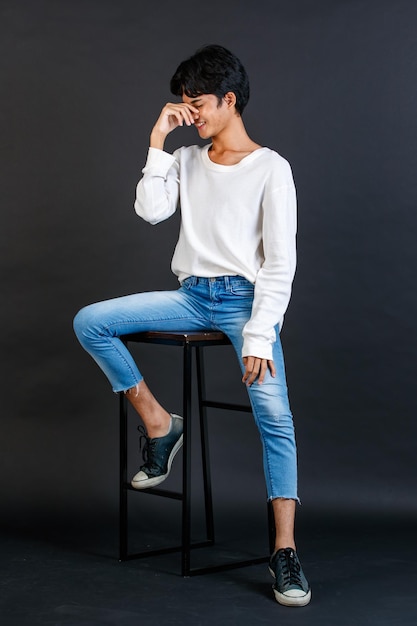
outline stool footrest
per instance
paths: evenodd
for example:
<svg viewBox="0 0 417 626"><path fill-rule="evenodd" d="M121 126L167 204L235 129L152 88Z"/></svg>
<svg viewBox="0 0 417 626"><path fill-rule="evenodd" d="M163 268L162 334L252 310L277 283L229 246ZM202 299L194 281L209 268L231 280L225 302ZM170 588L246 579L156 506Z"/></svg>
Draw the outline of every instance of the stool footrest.
<svg viewBox="0 0 417 626"><path fill-rule="evenodd" d="M182 552L184 546L181 545L177 546L155 549L156 550L147 550L136 553L128 554L123 558L119 558L119 562L125 561L167 554L178 552ZM190 545L190 549L194 549L212 546L214 543L214 541L208 540L194 543Z"/></svg>
<svg viewBox="0 0 417 626"><path fill-rule="evenodd" d="M263 557L258 557L241 561L231 562L210 566L199 568L195 568L190 570L188 576L193 576L225 571L229 570L236 569L258 564L263 563L269 562L270 556L265 556Z"/></svg>
<svg viewBox="0 0 417 626"><path fill-rule="evenodd" d="M232 403L204 400L201 403L203 407L212 408L217 408L222 409L239 411L246 412L252 412L251 406Z"/></svg>
<svg viewBox="0 0 417 626"><path fill-rule="evenodd" d="M259 564L269 562L269 556L265 556L261 557L256 557L234 562L221 563L221 564L189 569L183 577L189 577L225 571ZM119 562L121 562L149 557L158 556L178 552L182 552L184 546L180 545L181 546L170 547L144 551L127 555L123 558L119 558ZM191 544L190 549L196 549L213 546L215 541L206 540L201 542Z"/></svg>
<svg viewBox="0 0 417 626"><path fill-rule="evenodd" d="M148 494L149 495L154 495L174 499L179 500L183 500L183 495L182 493L166 490L155 488L141 489L143 490L135 489L130 483L124 483L124 489L138 493Z"/></svg>

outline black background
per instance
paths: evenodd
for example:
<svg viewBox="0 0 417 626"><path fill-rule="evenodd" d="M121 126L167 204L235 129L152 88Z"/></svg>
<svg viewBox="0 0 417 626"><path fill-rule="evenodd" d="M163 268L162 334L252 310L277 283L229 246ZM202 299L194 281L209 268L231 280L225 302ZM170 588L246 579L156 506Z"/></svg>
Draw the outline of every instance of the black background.
<svg viewBox="0 0 417 626"><path fill-rule="evenodd" d="M417 204L416 28L417 6L412 0L263 0L194 2L79 0L0 1L0 132L2 297L1 312L2 390L0 476L2 522L16 527L113 517L117 506L117 401L102 373L79 346L72 332L72 317L84 304L136 291L177 287L169 265L178 230L178 216L154 228L135 217L133 206L135 187L145 160L150 129L165 102L171 99L168 82L178 63L203 44L220 43L239 55L250 75L252 94L244 119L251 138L285 155L293 167L299 200L298 270L282 336L298 440L302 510L324 516L330 511L415 515L416 439L416 291L415 287ZM242 502L264 498L259 438L247 416L217 415L213 425L215 471L221 478L228 467L229 481L218 480L218 489L230 498L231 486ZM174 411L179 368L172 349L143 351L140 364L158 397ZM231 353L221 348L219 353L210 355L213 391L230 399L242 398L240 376ZM169 137L168 150L197 141L195 129L180 129Z"/></svg>

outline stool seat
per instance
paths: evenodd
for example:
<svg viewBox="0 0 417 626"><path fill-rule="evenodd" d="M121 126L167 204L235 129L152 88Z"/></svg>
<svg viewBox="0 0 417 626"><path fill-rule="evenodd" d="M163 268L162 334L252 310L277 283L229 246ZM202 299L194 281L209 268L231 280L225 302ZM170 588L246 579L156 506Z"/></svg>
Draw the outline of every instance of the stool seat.
<svg viewBox="0 0 417 626"><path fill-rule="evenodd" d="M223 332L210 330L200 331L150 331L124 335L121 338L124 343L144 343L183 347L183 369L182 374L183 410L182 415L184 423L183 446L182 491L178 492L156 488L136 491L127 480L128 420L128 402L124 393L120 393L119 415L120 425L120 500L119 523L119 560L121 561L177 551L181 552L181 572L183 576L188 576L244 566L267 561L270 555L242 561L236 561L203 568L191 568L191 548L214 545L214 522L209 454L208 428L206 411L213 408L247 412L251 412L251 406L210 400L206 397L205 384L203 351L211 346L230 345L230 340ZM137 494L147 494L182 500L182 540L180 546L131 554L128 550L128 494L133 491ZM191 543L191 439L192 419L191 412L192 390L192 355L194 351L196 359L196 372L201 451L206 529L206 540L198 543ZM268 503L268 525L269 551L272 552L274 543L274 527L272 505Z"/></svg>
<svg viewBox="0 0 417 626"><path fill-rule="evenodd" d="M223 332L219 331L205 330L207 331L149 331L122 336L124 340L138 342L159 343L169 345L181 345L185 342L190 343L194 345L198 344L217 345L227 345L231 343L228 337Z"/></svg>

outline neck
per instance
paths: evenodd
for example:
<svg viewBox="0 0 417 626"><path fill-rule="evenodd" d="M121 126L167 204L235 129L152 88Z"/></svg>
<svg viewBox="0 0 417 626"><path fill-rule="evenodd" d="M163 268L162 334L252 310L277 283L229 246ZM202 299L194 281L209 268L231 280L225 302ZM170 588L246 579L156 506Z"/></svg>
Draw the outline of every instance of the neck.
<svg viewBox="0 0 417 626"><path fill-rule="evenodd" d="M227 152L241 152L255 149L256 143L250 139L246 131L242 118L236 115L232 122L217 135L212 137L212 144L211 151L220 154Z"/></svg>

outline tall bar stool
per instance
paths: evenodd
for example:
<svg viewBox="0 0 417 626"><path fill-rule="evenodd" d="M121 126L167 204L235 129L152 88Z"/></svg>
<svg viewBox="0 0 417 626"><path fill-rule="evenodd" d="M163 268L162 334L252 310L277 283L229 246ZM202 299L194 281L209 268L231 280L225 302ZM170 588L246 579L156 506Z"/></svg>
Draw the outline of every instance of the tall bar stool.
<svg viewBox="0 0 417 626"><path fill-rule="evenodd" d="M206 396L205 386L203 350L208 347L230 345L230 340L222 332L210 331L201 332L147 332L125 335L121 338L127 346L130 342L182 347L183 351L183 409L182 416L184 420L182 484L182 491L178 492L157 488L152 488L141 491L134 489L127 480L128 458L128 402L124 393L120 394L119 414L120 424L120 498L119 521L119 561L154 556L174 552L181 552L181 573L183 577L245 566L268 561L269 556L265 556L200 568L191 568L191 548L214 545L214 523L210 469L207 415L207 409L217 408L238 411L251 412L251 406L209 400ZM144 493L182 501L181 545L177 546L134 553L128 551L128 496L132 491L140 498ZM191 440L192 420L191 413L192 391L192 355L195 350L202 465L204 492L205 520L206 540L198 543L191 543ZM269 548L271 553L274 545L274 524L272 507L269 502L267 507Z"/></svg>

